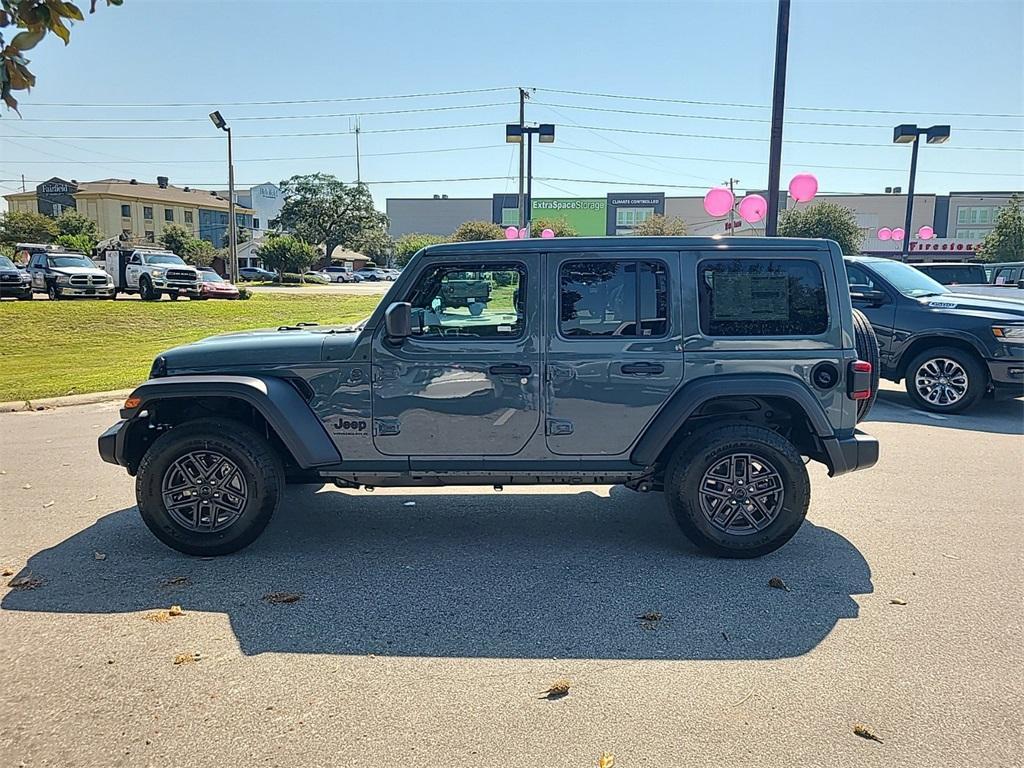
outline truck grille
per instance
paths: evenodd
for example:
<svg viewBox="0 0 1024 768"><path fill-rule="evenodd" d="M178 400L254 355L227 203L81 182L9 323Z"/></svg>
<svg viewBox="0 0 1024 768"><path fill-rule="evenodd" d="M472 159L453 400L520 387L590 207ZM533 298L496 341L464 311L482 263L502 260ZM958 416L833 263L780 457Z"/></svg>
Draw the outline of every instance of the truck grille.
<svg viewBox="0 0 1024 768"><path fill-rule="evenodd" d="M106 276L94 275L73 275L70 279L70 285L77 287L87 287L106 286L107 282Z"/></svg>
<svg viewBox="0 0 1024 768"><path fill-rule="evenodd" d="M20 282L20 278L18 275L8 274L0 275L0 281L5 282Z"/></svg>
<svg viewBox="0 0 1024 768"><path fill-rule="evenodd" d="M197 274L188 270L168 270L166 277L167 280L192 282L197 282Z"/></svg>

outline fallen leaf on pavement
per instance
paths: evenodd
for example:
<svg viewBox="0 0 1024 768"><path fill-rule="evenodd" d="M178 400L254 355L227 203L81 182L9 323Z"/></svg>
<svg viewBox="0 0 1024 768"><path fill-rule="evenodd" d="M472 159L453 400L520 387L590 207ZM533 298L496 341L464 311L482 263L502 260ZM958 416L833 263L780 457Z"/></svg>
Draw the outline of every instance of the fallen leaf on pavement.
<svg viewBox="0 0 1024 768"><path fill-rule="evenodd" d="M662 613L655 611L650 611L643 614L638 617L640 620L648 622L655 622L661 620L662 616Z"/></svg>
<svg viewBox="0 0 1024 768"><path fill-rule="evenodd" d="M858 723L853 726L854 734L862 738L875 741L879 743L883 743L881 739L869 728L865 725Z"/></svg>
<svg viewBox="0 0 1024 768"><path fill-rule="evenodd" d="M172 617L182 616L184 613L179 605L172 605L170 609L153 611L144 615L143 618L147 620L159 623L166 622Z"/></svg>
<svg viewBox="0 0 1024 768"><path fill-rule="evenodd" d="M554 699L562 698L568 694L572 684L571 681L565 678L562 678L555 681L547 690L540 692L541 698Z"/></svg>
<svg viewBox="0 0 1024 768"><path fill-rule="evenodd" d="M907 605L907 601L898 598L894 598L889 601L889 604L901 606Z"/></svg>
<svg viewBox="0 0 1024 768"><path fill-rule="evenodd" d="M174 664L177 665L189 664L197 662L201 660L201 654L197 652L192 653L185 653L176 655L174 659Z"/></svg>
<svg viewBox="0 0 1024 768"><path fill-rule="evenodd" d="M51 507L56 503L52 500L43 504L43 508L47 508Z"/></svg>
<svg viewBox="0 0 1024 768"><path fill-rule="evenodd" d="M7 585L10 589L18 591L35 589L43 585L46 582L40 577L30 575L26 575L11 580Z"/></svg>
<svg viewBox="0 0 1024 768"><path fill-rule="evenodd" d="M278 592L264 594L263 599L269 603L274 604L287 604L294 603L302 598L302 593Z"/></svg>
<svg viewBox="0 0 1024 768"><path fill-rule="evenodd" d="M1 575L5 577L14 575L15 571L13 568L8 567L4 567L0 572L0 576Z"/></svg>
<svg viewBox="0 0 1024 768"><path fill-rule="evenodd" d="M951 554L942 553L942 557L949 559L955 560L959 560L960 558L959 556Z"/></svg>
<svg viewBox="0 0 1024 768"><path fill-rule="evenodd" d="M107 555L104 553L95 550L94 555L94 559L98 561L101 561L106 559Z"/></svg>
<svg viewBox="0 0 1024 768"><path fill-rule="evenodd" d="M168 611L168 615L172 617L184 615L184 613L180 605L172 605Z"/></svg>
<svg viewBox="0 0 1024 768"><path fill-rule="evenodd" d="M26 484L22 486L22 488L27 490L32 488L32 485L30 484Z"/></svg>
<svg viewBox="0 0 1024 768"><path fill-rule="evenodd" d="M165 587L186 586L192 585L188 576L181 575L183 576L176 576L165 579L161 582L161 586Z"/></svg>
<svg viewBox="0 0 1024 768"><path fill-rule="evenodd" d="M95 501L98 497L97 495L93 495L86 500L90 502L92 501Z"/></svg>
<svg viewBox="0 0 1024 768"><path fill-rule="evenodd" d="M772 588L779 589L789 592L790 589L781 578L777 577L772 577L768 582L768 586Z"/></svg>
<svg viewBox="0 0 1024 768"><path fill-rule="evenodd" d="M613 768L615 763L615 758L613 754L609 752L603 752L598 760L598 768Z"/></svg>

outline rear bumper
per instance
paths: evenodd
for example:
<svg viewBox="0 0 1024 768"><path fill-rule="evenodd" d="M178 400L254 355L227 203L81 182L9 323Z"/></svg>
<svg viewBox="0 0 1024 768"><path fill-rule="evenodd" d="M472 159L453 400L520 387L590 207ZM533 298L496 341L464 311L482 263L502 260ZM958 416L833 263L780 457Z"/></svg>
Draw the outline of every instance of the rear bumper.
<svg viewBox="0 0 1024 768"><path fill-rule="evenodd" d="M125 459L124 445L128 422L127 420L120 420L104 431L98 439L98 448L100 456L105 462L122 466L127 466Z"/></svg>
<svg viewBox="0 0 1024 768"><path fill-rule="evenodd" d="M828 457L829 475L834 477L861 469L866 469L876 465L879 455L879 447L878 440L872 436L855 429L854 434L848 438L826 438L822 440Z"/></svg>

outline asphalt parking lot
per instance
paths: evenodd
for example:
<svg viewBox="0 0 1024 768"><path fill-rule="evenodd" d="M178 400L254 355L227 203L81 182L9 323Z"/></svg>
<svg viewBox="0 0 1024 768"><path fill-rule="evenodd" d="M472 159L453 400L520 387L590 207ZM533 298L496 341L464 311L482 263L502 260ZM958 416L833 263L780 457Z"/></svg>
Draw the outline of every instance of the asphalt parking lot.
<svg viewBox="0 0 1024 768"><path fill-rule="evenodd" d="M1024 450L1024 399L984 404L970 415L938 417L914 411L901 391L887 385L866 428L881 439L883 457L875 469L835 479L812 466L813 499L807 524L787 547L758 561L720 561L702 556L677 533L660 498L604 486L360 492L295 488L264 536L242 554L211 560L187 558L161 546L144 527L133 505L133 482L124 472L97 459L94 437L117 417L115 403L0 415L0 567L40 580L35 589L0 588L0 765L85 766L594 766L603 750L616 755L615 766L1020 766L1024 752L1024 616L1020 497ZM559 677L572 680L569 695L551 702L538 695ZM291 604L270 604L263 596L279 591L301 596ZM865 723L883 743L854 736L854 723ZM150 616L178 604L184 616ZM776 575L790 587L788 592L766 586ZM637 617L652 610L662 619L645 623Z"/></svg>

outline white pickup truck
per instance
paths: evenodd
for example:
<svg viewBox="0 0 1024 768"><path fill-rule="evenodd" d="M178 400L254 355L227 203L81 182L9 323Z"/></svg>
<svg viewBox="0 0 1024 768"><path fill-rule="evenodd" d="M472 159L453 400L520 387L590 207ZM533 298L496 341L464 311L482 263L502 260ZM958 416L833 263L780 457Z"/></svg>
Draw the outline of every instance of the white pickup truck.
<svg viewBox="0 0 1024 768"><path fill-rule="evenodd" d="M114 282L116 293L138 293L143 300L158 300L165 294L174 300L182 296L198 298L201 284L199 270L183 261L180 257L169 251L136 248L132 249L109 249L104 252L105 270Z"/></svg>

